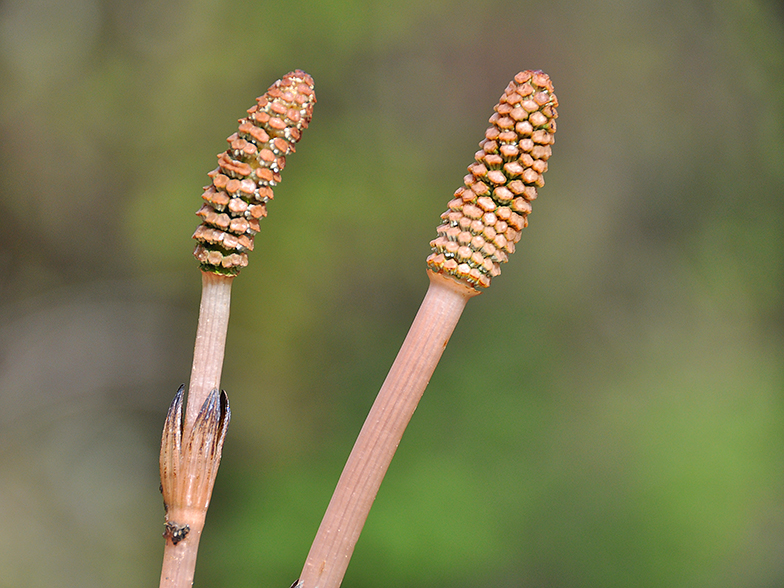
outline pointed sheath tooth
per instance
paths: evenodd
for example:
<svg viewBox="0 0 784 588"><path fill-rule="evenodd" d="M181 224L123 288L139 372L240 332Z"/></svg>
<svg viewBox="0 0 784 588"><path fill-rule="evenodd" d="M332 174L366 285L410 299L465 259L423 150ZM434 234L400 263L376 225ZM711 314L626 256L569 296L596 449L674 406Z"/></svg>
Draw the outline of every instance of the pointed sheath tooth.
<svg viewBox="0 0 784 588"><path fill-rule="evenodd" d="M222 456L222 450L231 416L231 412L227 395L225 391L221 391L218 405L219 417L213 450L212 469L209 476L210 483L207 496L208 500L211 495L217 474L218 467Z"/></svg>
<svg viewBox="0 0 784 588"><path fill-rule="evenodd" d="M167 509L173 503L176 493L176 483L180 476L181 445L183 428L182 413L184 391L185 387L181 384L169 408L163 431L159 463L161 483L161 487L164 503Z"/></svg>
<svg viewBox="0 0 784 588"><path fill-rule="evenodd" d="M194 509L204 514L209 504L222 453L222 449L230 420L230 410L228 398L225 392L220 392L216 389L210 393L201 408L188 435L187 439L183 439L183 422L182 417L184 386L181 386L170 407L163 432L160 461L161 487L167 512Z"/></svg>
<svg viewBox="0 0 784 588"><path fill-rule="evenodd" d="M229 149L218 156L218 168L209 174L213 184L205 189L206 200L211 201L212 194L227 194L250 205L272 199L271 187L280 182L280 171L285 167L287 155L295 151L295 144L301 137L302 131L308 127L316 100L311 76L299 69L287 74L272 85L264 96L257 98L257 105L248 110L248 116L239 120L238 130L228 138ZM197 231L193 236L199 243L194 252L202 270L225 275L235 275L248 263L245 251L253 249L237 236L227 238L204 240L204 236L212 234ZM221 228L233 233L232 226L244 226L230 222L235 218L245 216L246 208L236 204L225 212L232 218L222 220ZM215 205L222 210L228 203L223 196L216 198Z"/></svg>
<svg viewBox="0 0 784 588"><path fill-rule="evenodd" d="M464 187L454 193L461 203L459 207L450 202L448 211L441 216L450 225L469 232L456 240L439 238L431 241L432 254L427 258L428 269L433 272L447 274L477 289L488 287L492 278L500 273L499 264L506 262L520 236L519 231L527 225L527 216L531 210L530 202L537 197L537 189L544 186L543 175L547 168L555 133L558 101L549 77L540 71L527 70L517 74L507 87L489 120L490 124L464 180ZM480 239L469 239L465 235L483 235Z"/></svg>
<svg viewBox="0 0 784 588"><path fill-rule="evenodd" d="M189 505L205 508L208 506L212 484L210 478L213 470L214 448L216 441L220 418L219 392L215 388L208 396L198 414L196 418L190 435L186 442L184 454L185 464L188 474L185 495Z"/></svg>

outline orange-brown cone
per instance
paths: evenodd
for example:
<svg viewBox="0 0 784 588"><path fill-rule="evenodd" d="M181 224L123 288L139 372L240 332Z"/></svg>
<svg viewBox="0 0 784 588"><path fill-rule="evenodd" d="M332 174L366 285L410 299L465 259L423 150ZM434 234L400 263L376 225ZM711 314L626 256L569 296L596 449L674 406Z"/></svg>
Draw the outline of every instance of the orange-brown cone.
<svg viewBox="0 0 784 588"><path fill-rule="evenodd" d="M475 162L468 167L469 174L464 177L464 186L456 191L447 211L440 216L444 222L437 229L438 237L431 242L432 253L427 260L429 269L434 272L449 275L477 289L489 287L492 278L500 273L500 264L507 261L527 224L527 216L531 210L531 203L537 196L537 188L544 186L543 174L547 169L555 134L558 102L549 77L542 72L527 70L516 75L506 89L489 120L491 124L475 156Z"/></svg>
<svg viewBox="0 0 784 588"><path fill-rule="evenodd" d="M287 154L295 152L295 146L311 119L313 106L316 102L312 77L300 69L286 75L271 86L265 95L257 98L257 105L248 110L248 117L239 120L239 130L228 138L230 148L218 156L219 166L209 174L213 181L202 194L205 203L197 213L204 220L192 237L199 242L194 251L195 257L200 261L202 270L235 276L248 262L247 253L253 249L253 237L259 230L259 221L267 215L266 202L273 198L272 188L280 181L280 172L284 168Z"/></svg>

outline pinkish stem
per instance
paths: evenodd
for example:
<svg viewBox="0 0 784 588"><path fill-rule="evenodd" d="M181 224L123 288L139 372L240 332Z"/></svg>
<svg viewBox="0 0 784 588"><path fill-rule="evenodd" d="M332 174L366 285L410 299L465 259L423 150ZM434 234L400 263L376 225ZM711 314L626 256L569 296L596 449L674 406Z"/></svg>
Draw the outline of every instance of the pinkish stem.
<svg viewBox="0 0 784 588"><path fill-rule="evenodd" d="M210 272L202 272L202 294L190 382L188 392L184 430L184 437L186 439L199 411L210 392L215 389L220 389L220 384L230 310L231 288L234 277L221 275Z"/></svg>
<svg viewBox="0 0 784 588"><path fill-rule="evenodd" d="M181 512L181 509L173 509L168 515L179 520L190 521L188 534L186 540L179 541L176 545L167 539L164 553L160 583L160 588L189 588L193 585L193 581L198 553L199 540L203 529L206 511L197 512L197 509L190 509L190 512Z"/></svg>
<svg viewBox="0 0 784 588"><path fill-rule="evenodd" d="M161 455L161 477L166 513L167 528L160 588L191 588L193 581L199 542L219 461L223 438L228 422L228 403L224 396L213 395L211 403L205 405L205 401L213 390L219 390L228 324L232 277L202 271L202 294L190 383L184 419L180 420L182 416L182 394L177 394L165 426ZM201 420L196 419L202 410Z"/></svg>
<svg viewBox="0 0 784 588"><path fill-rule="evenodd" d="M442 275L429 272L430 285L416 317L367 418L345 466L308 556L299 581L299 588L337 588L341 583L354 548L381 483L404 432L429 381L469 298L477 294L476 290Z"/></svg>

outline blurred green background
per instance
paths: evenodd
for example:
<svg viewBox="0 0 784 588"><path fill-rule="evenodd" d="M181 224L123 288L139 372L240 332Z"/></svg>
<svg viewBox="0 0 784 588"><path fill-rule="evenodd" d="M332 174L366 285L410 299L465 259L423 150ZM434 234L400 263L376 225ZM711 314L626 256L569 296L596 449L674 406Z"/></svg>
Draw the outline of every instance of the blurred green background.
<svg viewBox="0 0 784 588"><path fill-rule="evenodd" d="M235 282L224 379L234 414L202 543L195 586L286 587L297 577L350 447L427 288L424 260L441 214L471 161L495 101L518 70L539 68L551 74L561 104L554 158L517 253L486 293L470 302L392 464L345 578L346 587L784 587L784 9L774 1L455 2L148 0L5 0L0 6L0 315L0 587L136 587L157 585L164 542L156 456L166 407L189 372L201 285L191 243L202 188L237 119L272 82L296 67L314 75L318 99L312 123L286 169L248 267Z"/></svg>

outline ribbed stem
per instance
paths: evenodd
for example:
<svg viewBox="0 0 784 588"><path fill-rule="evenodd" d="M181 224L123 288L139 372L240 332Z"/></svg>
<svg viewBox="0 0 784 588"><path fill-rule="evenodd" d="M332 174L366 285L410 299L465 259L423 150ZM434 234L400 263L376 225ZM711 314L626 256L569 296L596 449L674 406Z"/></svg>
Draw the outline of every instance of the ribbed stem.
<svg viewBox="0 0 784 588"><path fill-rule="evenodd" d="M461 188L455 194L431 244L434 253L428 258L430 286L412 326L366 420L341 476L295 588L339 588L360 533L384 476L405 430L469 298L488 286L515 248L539 188L544 185L543 177L554 140L557 100L549 78L544 72L527 70L517 74L496 105L488 129Z"/></svg>
<svg viewBox="0 0 784 588"><path fill-rule="evenodd" d="M182 512L183 509L171 509L168 514L173 518L190 521L187 539L174 544L170 540L166 541L164 552L160 584L160 588L191 588L193 582L200 538L203 528L206 511L194 512L198 509L188 509L190 512Z"/></svg>
<svg viewBox="0 0 784 588"><path fill-rule="evenodd" d="M266 216L266 202L273 197L272 189L280 180L280 173L311 118L315 97L312 77L297 69L274 83L241 120L237 131L228 138L230 147L218 157L218 167L209 174L212 181L201 196L205 202L196 214L204 220L192 236L198 241L194 254L202 266L202 293L187 403L183 408L184 385L177 393L169 410L162 438L160 458L161 488L166 510L164 559L160 584L161 588L187 588L192 586L199 542L219 464L231 412L225 392L219 392L230 310L232 278L248 263L247 253L253 249L253 236L258 232L260 219Z"/></svg>
<svg viewBox="0 0 784 588"><path fill-rule="evenodd" d="M161 485L166 509L166 538L160 584L160 588L188 588L192 586L200 538L230 416L227 398L218 395L224 355L229 316L231 287L234 277L202 271L202 294L188 397L183 420L183 389L176 395L165 424L160 457Z"/></svg>
<svg viewBox="0 0 784 588"><path fill-rule="evenodd" d="M184 431L184 435L186 439L199 411L210 392L215 389L220 389L220 384L230 310L231 288L234 276L219 275L208 271L202 271L202 294L187 403Z"/></svg>
<svg viewBox="0 0 784 588"><path fill-rule="evenodd" d="M200 538L203 528L231 414L226 395L215 390L208 396L191 428L192 434L184 438L182 432L183 386L176 394L168 412L162 439L160 461L161 487L166 513L164 558L160 584L161 588L189 588L192 584Z"/></svg>
<svg viewBox="0 0 784 588"><path fill-rule="evenodd" d="M337 588L341 583L356 543L381 483L404 432L429 381L469 298L477 294L476 290L449 277L429 272L430 286L408 334L367 418L345 466L308 556L299 583L300 588Z"/></svg>

